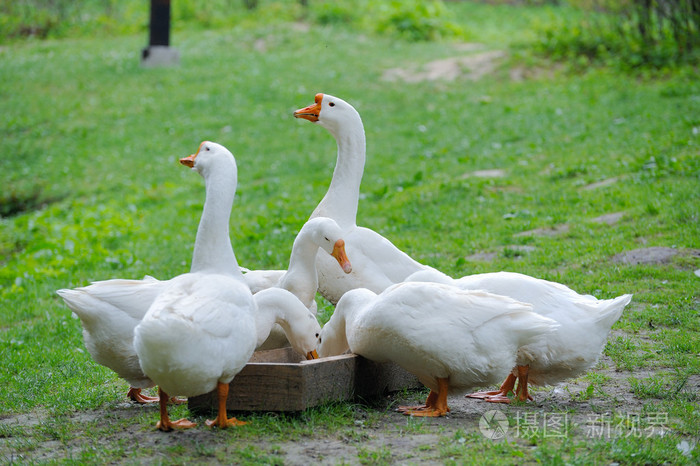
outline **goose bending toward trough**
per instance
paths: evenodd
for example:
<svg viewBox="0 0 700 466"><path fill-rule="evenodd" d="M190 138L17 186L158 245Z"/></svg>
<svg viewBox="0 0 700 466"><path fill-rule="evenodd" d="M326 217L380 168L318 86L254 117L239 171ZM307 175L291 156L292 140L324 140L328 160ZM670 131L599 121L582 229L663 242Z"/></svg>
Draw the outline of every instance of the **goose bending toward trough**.
<svg viewBox="0 0 700 466"><path fill-rule="evenodd" d="M424 406L399 407L404 414L419 416L443 416L448 412L447 395L496 382L506 375L514 365L518 347L535 342L553 330L556 325L552 320L533 313L531 305L518 302L510 298L481 291L464 291L452 286L426 282L404 282L390 287L379 294L363 288L349 291L343 295L328 323L323 327L318 352L320 357L341 354L348 350L376 362L392 361L414 375L431 390Z"/></svg>
<svg viewBox="0 0 700 466"><path fill-rule="evenodd" d="M498 390L473 393L469 397L483 399L490 402L509 403L508 393L514 391L516 378L518 382L516 397L519 401L532 400L528 390L528 383L539 386L552 385L567 379L579 376L596 363L604 347L612 325L619 319L626 305L630 302L632 294L625 294L613 299L601 300L589 295L582 295L561 284L517 273L503 272L477 274L454 279L436 270L419 272L409 277L408 281L435 282L450 285L462 290L483 290L532 304L534 312L557 322L558 328L539 340L518 349L516 363L511 372Z"/></svg>

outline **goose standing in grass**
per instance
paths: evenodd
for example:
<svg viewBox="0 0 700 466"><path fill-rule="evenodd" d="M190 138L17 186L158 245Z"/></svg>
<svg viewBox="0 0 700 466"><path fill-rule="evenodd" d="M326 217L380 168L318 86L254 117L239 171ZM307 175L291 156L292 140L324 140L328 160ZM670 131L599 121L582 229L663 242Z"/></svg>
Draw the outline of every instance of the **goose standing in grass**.
<svg viewBox="0 0 700 466"><path fill-rule="evenodd" d="M260 292L255 299L243 278L229 239L229 220L237 184L237 170L234 156L221 145L204 141L196 153L180 161L200 174L205 179L206 199L198 229L191 271L171 279L134 330L134 346L142 371L159 387L160 417L157 427L165 432L177 428L188 428L196 425L185 419L171 422L167 410L169 395L197 396L217 389L219 405L217 418L206 424L223 428L242 424L237 419L226 416L226 400L230 381L247 363L260 340L266 338L275 322L282 323L295 349L314 357L320 330L318 323L309 310L288 291L276 288Z"/></svg>
<svg viewBox="0 0 700 466"><path fill-rule="evenodd" d="M141 390L156 385L142 371L133 343L134 329L141 321L156 297L166 289L171 280L160 281L148 276L141 280L115 279L96 282L88 286L74 289L63 289L56 291L81 320L86 348L96 362L111 369L131 385L127 395L131 399L140 403L158 402L159 398L145 395ZM274 282L266 281L264 286L253 289L253 293L273 286L290 291L308 308L316 315L315 297L318 281L314 262L318 248L332 256L346 273L350 273L351 265L346 256L340 228L332 219L318 218L306 223L297 236L293 246L288 270L281 272ZM198 232L192 264L199 266L219 256L219 251L208 251L214 244L209 237L213 229L204 229ZM258 345L259 349L270 349L289 345L288 340L282 327L276 323L268 338ZM253 283L252 277L260 277L264 280L268 280L260 270L243 275L249 286ZM190 164L186 157L181 163Z"/></svg>
<svg viewBox="0 0 700 466"><path fill-rule="evenodd" d="M133 346L133 330L143 318L151 304L167 285L168 281L163 281L147 276L142 280L116 279L95 282L88 286L74 289L61 289L56 292L81 320L85 345L89 353L96 362L112 370L131 385L126 396L139 403L148 403L157 402L159 398L145 395L141 389L153 387L154 383L143 373Z"/></svg>
<svg viewBox="0 0 700 466"><path fill-rule="evenodd" d="M596 363L607 340L611 327L620 317L625 306L630 302L632 295L626 294L613 299L601 300L589 295L581 295L561 284L511 272L484 273L454 279L438 271L420 271L409 277L408 281L443 283L464 290L483 290L531 304L535 313L558 322L558 328L538 341L519 348L515 365L498 390L477 392L466 396L491 402L510 403L507 393L514 391L516 379L519 383L515 394L518 401L532 400L528 390L528 383L539 386L552 385L567 379L579 376Z"/></svg>
<svg viewBox="0 0 700 466"><path fill-rule="evenodd" d="M399 411L412 416L443 416L448 412L447 395L496 382L506 375L514 365L516 352L519 347L535 342L551 331L556 325L552 320L533 313L531 305L518 302L510 298L481 291L464 291L452 286L426 282L404 282L390 287L378 294L363 288L349 291L342 296L330 320L323 328L318 353L320 358L340 354L348 350L376 362L392 361L418 377L431 391L424 406L399 407Z"/></svg>
<svg viewBox="0 0 700 466"><path fill-rule="evenodd" d="M111 369L131 385L126 396L139 403L159 402L159 397L151 397L143 394L141 390L155 386L152 380L143 373L133 343L134 329L141 321L155 300L169 285L172 280L158 280L147 275L143 280L125 279L114 279L95 282L88 286L74 289L62 289L57 291L67 305L81 320L86 348L96 362ZM218 232L210 228L199 228L196 238L191 270L201 269L210 261L225 253L226 244L218 238ZM208 149L228 152L225 148L209 142ZM179 160L181 164L192 167L193 162L190 157ZM215 183L221 183L225 187L231 185L231 180L219 179ZM215 203L213 195L210 201L211 206Z"/></svg>
<svg viewBox="0 0 700 466"><path fill-rule="evenodd" d="M353 262L353 271L349 274L343 274L326 254L318 253L316 261L319 280L319 293L335 305L344 293L355 288L363 287L379 293L391 285L402 281L411 273L430 268L414 260L381 235L370 229L357 226L356 221L359 197L359 191L365 163L365 133L360 115L351 105L339 98L326 94L316 94L314 104L294 112L294 116L316 123L328 130L337 141L337 161L328 191L309 218L328 217L334 219L342 229L347 251Z"/></svg>

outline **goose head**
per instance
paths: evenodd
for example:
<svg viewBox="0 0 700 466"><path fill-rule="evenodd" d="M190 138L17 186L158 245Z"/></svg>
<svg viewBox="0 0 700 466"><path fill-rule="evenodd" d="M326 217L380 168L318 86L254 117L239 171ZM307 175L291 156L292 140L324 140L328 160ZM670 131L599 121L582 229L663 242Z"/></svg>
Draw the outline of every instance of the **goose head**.
<svg viewBox="0 0 700 466"><path fill-rule="evenodd" d="M257 331L257 345L261 345L268 337L275 323L280 325L292 347L296 352L306 355L307 359L314 359L318 357L316 350L319 343L321 328L314 314L292 293L282 288L272 287L260 291L252 296L258 309L255 316Z"/></svg>
<svg viewBox="0 0 700 466"><path fill-rule="evenodd" d="M309 228L312 233L312 241L320 248L336 259L340 266L346 274L352 272L352 267L345 250L345 243L342 237L342 231L338 224L332 219L325 217L317 217L309 220L303 228Z"/></svg>
<svg viewBox="0 0 700 466"><path fill-rule="evenodd" d="M305 315L287 321L288 328L286 328L285 323L280 323L283 328L292 347L295 351L306 356L307 359L318 359L317 347L320 341L321 328L316 318L305 306L301 305L305 311Z"/></svg>
<svg viewBox="0 0 700 466"><path fill-rule="evenodd" d="M190 167L204 177L213 170L218 161L225 159L234 160L233 156L230 151L220 144L208 141L203 141L200 145L196 153L180 159L179 162L183 165Z"/></svg>
<svg viewBox="0 0 700 466"><path fill-rule="evenodd" d="M318 124L330 131L333 135L338 135L341 130L346 127L350 127L356 124L362 125L360 116L353 106L341 99L328 94L318 93L315 97L315 103L294 112L294 117L305 119Z"/></svg>

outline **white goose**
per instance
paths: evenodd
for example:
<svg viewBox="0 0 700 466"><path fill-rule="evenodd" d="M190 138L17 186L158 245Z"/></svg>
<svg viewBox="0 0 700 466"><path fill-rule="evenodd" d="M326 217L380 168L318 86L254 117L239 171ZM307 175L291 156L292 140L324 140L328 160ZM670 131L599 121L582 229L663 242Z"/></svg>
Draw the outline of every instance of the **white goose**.
<svg viewBox="0 0 700 466"><path fill-rule="evenodd" d="M436 282L451 285L463 290L483 290L532 304L534 312L557 322L559 327L543 339L520 348L517 352L516 365L498 390L473 393L467 396L493 402L509 403L507 394L514 390L516 378L518 382L516 397L519 401L532 400L528 390L528 382L538 386L551 385L582 374L596 363L606 342L611 327L620 317L625 306L630 302L632 295L626 294L613 299L601 300L589 295L581 295L561 284L511 272L484 273L454 279L436 270L419 272L409 277L408 281Z"/></svg>
<svg viewBox="0 0 700 466"><path fill-rule="evenodd" d="M327 94L317 94L314 104L294 112L294 116L314 122L330 131L336 140L338 149L336 165L328 191L310 217L328 217L334 219L342 229L347 251L353 262L353 272L344 275L325 254L319 253L316 261L319 280L319 292L334 305L347 290L361 287L367 288L375 292L381 292L389 286L402 281L411 273L430 268L419 263L400 250L387 239L370 229L356 226L356 219L359 197L359 191L365 163L365 135L362 121L357 111L345 101Z"/></svg>
<svg viewBox="0 0 700 466"><path fill-rule="evenodd" d="M133 345L134 330L158 295L166 289L170 280L161 281L148 276L141 280L115 279L96 282L88 286L74 289L63 289L56 291L81 319L86 347L95 361L113 370L131 386L127 394L129 398L140 403L158 402L159 398L147 396L141 390L155 385L143 372ZM287 271L282 271L274 282L266 282L264 286L252 288L253 293L274 286L290 291L315 314L316 308L314 300L318 284L314 261L319 248L331 255L346 273L352 269L346 255L340 229L332 219L320 218L306 223L295 239ZM215 244L208 238L212 230L204 229L197 236L192 265L206 263L207 258L218 257L218 251L211 253L207 250ZM288 345L288 340L281 326L275 324L269 338L260 343L257 349L271 349ZM250 287L254 281L254 277L262 275L258 270L243 275Z"/></svg>
<svg viewBox="0 0 700 466"><path fill-rule="evenodd" d="M89 286L72 289L57 289L57 294L62 297L67 306L80 318L83 329L83 338L88 351L96 362L111 369L130 384L127 397L139 403L159 402L159 397L151 397L143 394L141 390L156 385L143 372L133 345L133 335L135 327L139 324L158 295L167 288L172 280L158 280L147 275L143 280L129 279L114 279L94 282ZM193 256L192 270L219 256L217 248L226 246L213 241L215 232L210 229L200 229L197 234ZM191 166L190 158L184 158L179 161L184 165ZM221 180L223 184L230 185L230 180Z"/></svg>
<svg viewBox="0 0 700 466"><path fill-rule="evenodd" d="M133 332L155 299L167 285L168 281L160 281L147 275L143 280L115 279L95 282L88 286L74 289L59 289L57 293L71 310L80 318L83 329L83 336L86 348L96 362L116 372L118 376L126 380L130 385L127 395L130 399L140 403L158 402L158 398L148 396L142 393L142 389L153 387L154 383L142 372L133 344Z"/></svg>
<svg viewBox="0 0 700 466"><path fill-rule="evenodd" d="M435 283L406 282L389 287L379 295L364 288L349 291L342 296L329 322L323 327L318 352L320 358L340 354L347 350L377 362L392 361L418 377L431 391L424 406L398 408L402 413L417 416L443 416L448 412L447 395L498 381L510 370L515 362L515 352L519 347L533 342L552 330L556 324L551 320L531 312L532 307L509 298L480 291L464 291L452 286Z"/></svg>
<svg viewBox="0 0 700 466"><path fill-rule="evenodd" d="M264 288L274 287L284 289L290 292L315 315L316 311L316 303L315 298L318 287L318 278L315 263L317 252L325 253L334 258L344 273L352 272L352 266L346 255L344 242L341 229L334 220L324 217L317 217L306 222L294 240L290 257L288 269L281 274L275 282L268 281L269 276L268 271L250 271L244 274L244 278L253 293L258 293L257 289L251 285L257 282L264 282ZM257 347L261 350L277 348L288 345L285 334L279 325L275 325L267 340Z"/></svg>
<svg viewBox="0 0 700 466"><path fill-rule="evenodd" d="M205 140L195 154L180 161L204 176L206 187L206 199L198 230L191 272L172 278L134 330L134 347L143 371L159 387L160 417L157 427L165 432L176 428L188 428L196 425L185 419L170 421L167 410L168 394L194 396L218 389L219 407L217 419L206 423L222 428L242 424L236 418L227 419L226 400L230 381L245 366L259 341L266 338L275 321L283 325L293 346L312 357L317 344L320 328L315 318L299 300L286 290L272 289L259 293L255 300L242 276L229 239L229 219L237 184L237 168L232 154L222 146Z"/></svg>
<svg viewBox="0 0 700 466"><path fill-rule="evenodd" d="M335 259L344 273L350 273L352 268L345 251L345 243L342 237L342 231L335 220L325 217L319 217L308 220L302 227L294 241L287 270L251 270L242 268L244 278L253 293L272 287L277 287L285 289L293 293L316 315L317 309L315 298L318 287L318 276L315 262L316 254L325 252Z"/></svg>

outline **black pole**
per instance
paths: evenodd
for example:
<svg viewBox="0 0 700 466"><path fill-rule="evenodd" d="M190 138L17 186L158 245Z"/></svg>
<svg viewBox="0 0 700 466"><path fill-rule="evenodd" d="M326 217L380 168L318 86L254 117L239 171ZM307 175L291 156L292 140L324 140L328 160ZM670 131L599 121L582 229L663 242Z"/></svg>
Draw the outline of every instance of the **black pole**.
<svg viewBox="0 0 700 466"><path fill-rule="evenodd" d="M170 0L151 0L150 21L150 31L149 46L169 46L170 26Z"/></svg>

